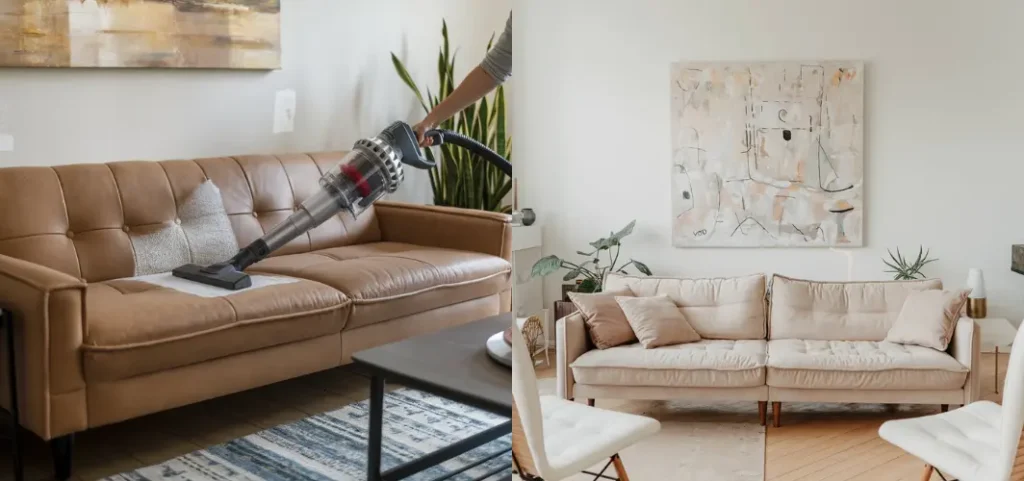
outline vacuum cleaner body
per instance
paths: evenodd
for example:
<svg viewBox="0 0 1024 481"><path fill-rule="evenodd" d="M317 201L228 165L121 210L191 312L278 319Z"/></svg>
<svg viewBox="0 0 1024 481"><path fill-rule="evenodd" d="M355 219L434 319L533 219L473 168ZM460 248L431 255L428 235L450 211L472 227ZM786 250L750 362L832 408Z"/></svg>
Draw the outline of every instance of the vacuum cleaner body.
<svg viewBox="0 0 1024 481"><path fill-rule="evenodd" d="M251 287L251 280L244 270L297 237L320 225L342 210L347 210L356 218L385 194L395 193L404 180L403 164L427 170L436 164L423 157L411 126L402 122L395 122L377 136L357 141L351 151L339 164L323 175L319 181L321 189L302 203L299 209L260 238L242 249L232 258L224 262L206 266L188 264L173 270L172 274L177 277L225 289L236 290ZM474 140L449 132L436 130L428 132L437 146L448 140L473 150L511 175L511 164Z"/></svg>

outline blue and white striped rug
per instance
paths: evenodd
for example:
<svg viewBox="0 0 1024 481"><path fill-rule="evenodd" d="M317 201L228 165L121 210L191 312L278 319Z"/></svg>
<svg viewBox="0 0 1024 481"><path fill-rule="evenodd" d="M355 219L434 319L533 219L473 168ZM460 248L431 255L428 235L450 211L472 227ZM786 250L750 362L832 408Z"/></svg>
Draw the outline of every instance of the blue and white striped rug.
<svg viewBox="0 0 1024 481"><path fill-rule="evenodd" d="M365 481L369 405L367 400L337 410L273 428L236 440L185 455L161 464L109 477L103 481ZM410 389L399 389L385 395L385 406L382 463L384 470L399 465L508 420L441 397ZM497 452L510 450L512 437L506 436L408 479L417 481L435 479ZM505 454L450 479L457 481L474 479L511 462L511 454Z"/></svg>

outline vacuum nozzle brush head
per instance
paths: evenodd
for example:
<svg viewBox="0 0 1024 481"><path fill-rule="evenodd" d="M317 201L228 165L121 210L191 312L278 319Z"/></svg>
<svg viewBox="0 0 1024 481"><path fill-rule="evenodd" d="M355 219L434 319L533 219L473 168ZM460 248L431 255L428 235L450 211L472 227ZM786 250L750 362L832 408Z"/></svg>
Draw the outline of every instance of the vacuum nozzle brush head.
<svg viewBox="0 0 1024 481"><path fill-rule="evenodd" d="M177 277L204 284L220 288L231 290L238 290L250 287L252 285L250 276L243 272L238 271L230 264L216 264L205 267L193 264L187 264L173 270L172 274Z"/></svg>

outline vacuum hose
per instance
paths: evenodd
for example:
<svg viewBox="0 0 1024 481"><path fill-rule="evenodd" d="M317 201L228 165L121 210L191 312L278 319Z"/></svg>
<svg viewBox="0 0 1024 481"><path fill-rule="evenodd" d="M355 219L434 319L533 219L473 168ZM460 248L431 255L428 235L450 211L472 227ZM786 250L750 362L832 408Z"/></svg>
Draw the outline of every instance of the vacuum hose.
<svg viewBox="0 0 1024 481"><path fill-rule="evenodd" d="M447 143L457 145L479 155L486 160L500 169L507 175L512 176L512 166L509 161L483 144L474 139L450 130L435 129L426 132L424 136L432 138L433 145L437 146Z"/></svg>
<svg viewBox="0 0 1024 481"><path fill-rule="evenodd" d="M242 249L228 261L203 267L192 264L179 267L172 272L175 276L214 286L235 290L251 286L251 280L243 271L299 236L320 225L343 209L357 217L385 194L394 193L404 180L403 164L422 169L434 168L436 164L423 156L412 128L404 122L395 122L376 137L359 140L341 162L323 175L319 182L321 190L303 202L295 212L260 238ZM436 146L450 143L470 150L511 176L513 167L509 161L476 140L451 131L436 129L426 132Z"/></svg>

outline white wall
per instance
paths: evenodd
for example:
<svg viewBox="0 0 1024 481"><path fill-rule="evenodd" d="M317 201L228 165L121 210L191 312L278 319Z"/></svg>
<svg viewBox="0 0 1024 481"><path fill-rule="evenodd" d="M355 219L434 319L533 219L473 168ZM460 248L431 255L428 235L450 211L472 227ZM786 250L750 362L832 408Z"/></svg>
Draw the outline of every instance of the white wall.
<svg viewBox="0 0 1024 481"><path fill-rule="evenodd" d="M547 2L517 1L516 69L518 95L513 106L521 205L535 208L545 228L544 252L570 256L589 242L636 219L638 226L622 253L648 263L659 275L726 276L755 272L780 273L807 278L846 280L846 257L826 249L675 249L670 244L670 190L669 63L681 60L726 61L816 59L860 59L866 61L865 148L865 248L852 249L854 280L887 279L881 259L887 248L914 249L922 243L940 260L925 270L951 287L963 286L969 267L985 269L991 316L1024 317L1024 277L1009 270L1011 244L1024 242L1022 207L1024 100L1022 55L1024 3L1017 0L793 0L663 1L564 0ZM557 298L561 276L550 276L546 284L547 302Z"/></svg>
<svg viewBox="0 0 1024 481"><path fill-rule="evenodd" d="M15 136L15 152L0 152L0 166L40 165L121 160L188 158L255 153L299 152L349 148L356 139L375 134L394 120L419 121L424 114L412 94L396 75L389 56L392 50L404 60L422 89L437 90L437 53L441 43L441 19L447 19L453 49L458 49L456 74L460 79L483 58L488 38L501 33L510 8L509 0L282 0L282 70L269 72L168 70L108 70L0 69L0 132ZM276 135L272 134L275 91L293 88L297 93L296 131ZM406 184L394 198L427 203L432 200L427 174L419 171L408 175Z"/></svg>

